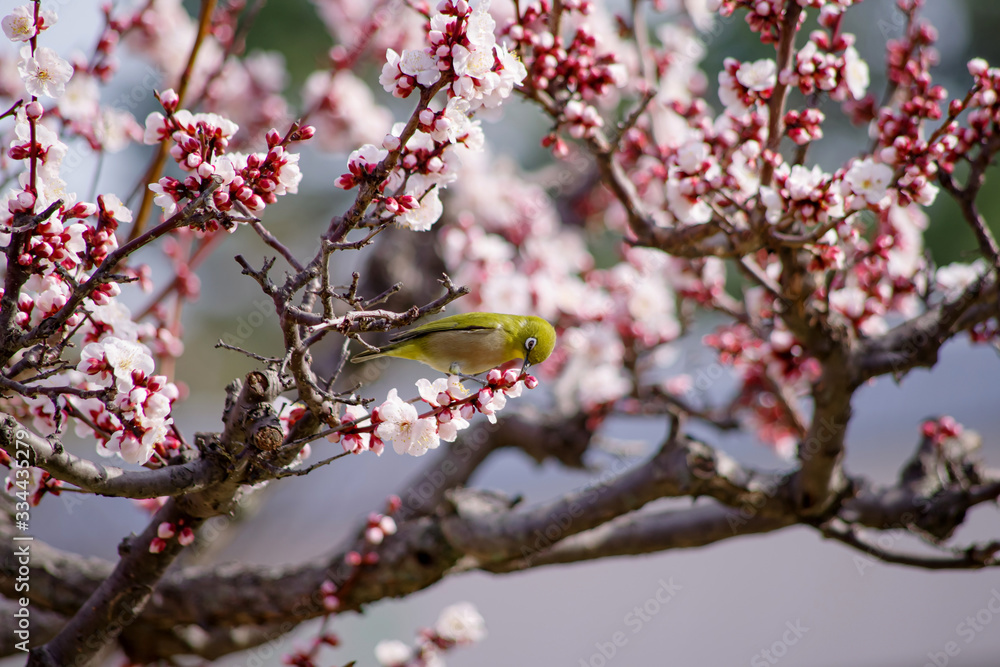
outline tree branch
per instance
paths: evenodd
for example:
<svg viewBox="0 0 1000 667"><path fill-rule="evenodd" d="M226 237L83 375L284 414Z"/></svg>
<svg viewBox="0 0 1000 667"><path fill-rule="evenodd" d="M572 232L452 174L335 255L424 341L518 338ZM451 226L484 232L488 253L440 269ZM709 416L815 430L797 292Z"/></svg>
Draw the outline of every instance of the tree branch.
<svg viewBox="0 0 1000 667"><path fill-rule="evenodd" d="M25 435L19 439L29 444L33 458L29 461L30 465L46 470L55 478L74 485L88 492L104 496L114 496L144 499L166 496L175 496L203 489L221 480L224 475L217 465L204 459L199 459L178 465L173 465L155 470L129 471L113 466L106 466L74 455L65 450L58 442L54 444L24 428L10 415L0 415L0 447L12 457L16 456L17 440L14 435L21 430Z"/></svg>

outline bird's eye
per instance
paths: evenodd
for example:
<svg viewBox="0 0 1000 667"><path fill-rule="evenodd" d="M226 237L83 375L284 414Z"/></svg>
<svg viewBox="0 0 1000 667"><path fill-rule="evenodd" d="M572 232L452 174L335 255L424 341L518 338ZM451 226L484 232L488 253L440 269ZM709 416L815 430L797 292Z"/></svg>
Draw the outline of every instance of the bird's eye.
<svg viewBox="0 0 1000 667"><path fill-rule="evenodd" d="M537 339L534 337L530 337L526 339L524 344L526 349L529 351L533 349L537 343Z"/></svg>

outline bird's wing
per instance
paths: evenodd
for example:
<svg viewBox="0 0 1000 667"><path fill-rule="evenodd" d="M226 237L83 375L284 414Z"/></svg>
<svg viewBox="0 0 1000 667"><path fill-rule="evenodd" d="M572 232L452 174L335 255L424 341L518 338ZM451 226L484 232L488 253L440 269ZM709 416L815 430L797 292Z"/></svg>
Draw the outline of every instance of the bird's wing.
<svg viewBox="0 0 1000 667"><path fill-rule="evenodd" d="M456 329L452 323L441 320L436 320L414 328L394 336L390 340L391 343L396 343L403 342L434 333L444 332L478 334L490 333L495 331L499 327L493 326L464 326Z"/></svg>

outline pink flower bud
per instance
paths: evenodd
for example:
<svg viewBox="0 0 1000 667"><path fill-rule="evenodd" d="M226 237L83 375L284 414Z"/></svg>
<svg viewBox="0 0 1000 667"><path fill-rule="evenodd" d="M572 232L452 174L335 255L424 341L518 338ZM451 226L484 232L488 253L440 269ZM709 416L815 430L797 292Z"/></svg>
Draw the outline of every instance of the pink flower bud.
<svg viewBox="0 0 1000 667"><path fill-rule="evenodd" d="M37 199L33 193L26 191L22 191L17 194L15 198L10 201L8 205L10 212L14 213L22 211L31 211Z"/></svg>
<svg viewBox="0 0 1000 667"><path fill-rule="evenodd" d="M968 62L968 72L974 77L979 77L986 73L989 67L987 61L981 58L974 58Z"/></svg>
<svg viewBox="0 0 1000 667"><path fill-rule="evenodd" d="M36 120L42 116L44 112L44 109L40 102L36 100L29 103L25 106L26 117L31 120Z"/></svg>
<svg viewBox="0 0 1000 667"><path fill-rule="evenodd" d="M82 202L76 204L64 213L64 218L86 218L91 216L97 212L97 205L92 203Z"/></svg>
<svg viewBox="0 0 1000 667"><path fill-rule="evenodd" d="M396 495L389 495L388 502L387 513L392 514L396 513L401 509L402 505L402 501L400 497Z"/></svg>
<svg viewBox="0 0 1000 667"><path fill-rule="evenodd" d="M166 541L158 537L151 540L149 548L149 553L160 553L164 550L166 546Z"/></svg>
<svg viewBox="0 0 1000 667"><path fill-rule="evenodd" d="M171 113L176 110L179 103L179 98L176 92L172 89L169 89L160 93L159 98L160 101L166 111Z"/></svg>

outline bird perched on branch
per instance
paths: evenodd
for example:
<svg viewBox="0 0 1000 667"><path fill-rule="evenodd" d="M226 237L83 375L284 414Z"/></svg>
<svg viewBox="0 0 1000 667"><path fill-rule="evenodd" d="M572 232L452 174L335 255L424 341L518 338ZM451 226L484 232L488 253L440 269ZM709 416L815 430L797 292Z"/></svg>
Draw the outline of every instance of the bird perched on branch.
<svg viewBox="0 0 1000 667"><path fill-rule="evenodd" d="M355 355L351 360L356 363L379 357L388 356L420 361L440 372L459 375L475 375L517 359L522 359L524 370L547 359L555 347L556 333L551 324L540 317L478 312L453 315L418 326L395 336L380 351L368 350Z"/></svg>

